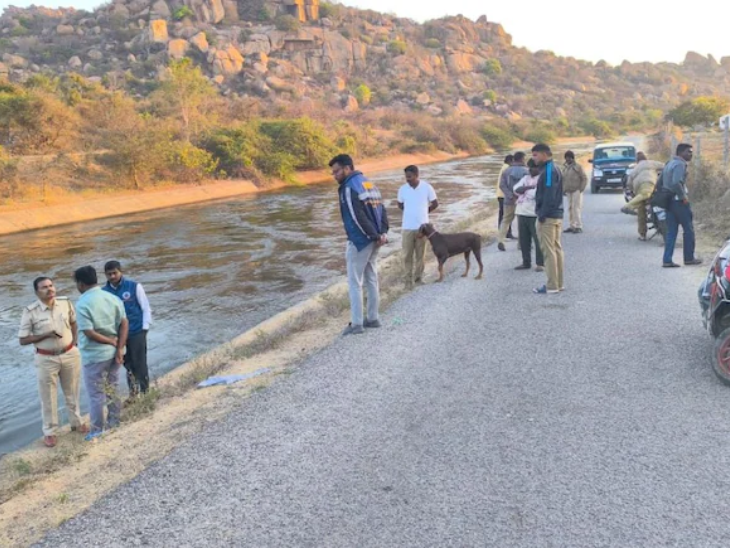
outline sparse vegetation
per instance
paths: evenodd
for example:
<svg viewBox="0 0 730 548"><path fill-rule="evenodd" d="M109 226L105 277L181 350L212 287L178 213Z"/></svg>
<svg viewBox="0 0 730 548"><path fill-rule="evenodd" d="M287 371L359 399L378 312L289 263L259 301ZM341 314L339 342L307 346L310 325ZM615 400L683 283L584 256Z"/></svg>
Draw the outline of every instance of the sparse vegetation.
<svg viewBox="0 0 730 548"><path fill-rule="evenodd" d="M407 50L407 45L405 41L399 40L393 40L388 43L387 49L391 54L398 55L404 55Z"/></svg>
<svg viewBox="0 0 730 548"><path fill-rule="evenodd" d="M704 126L715 124L722 115L727 114L730 109L730 103L727 99L716 97L697 97L697 98L684 102L668 113L667 118L671 120L677 125L685 127L690 127L699 125Z"/></svg>
<svg viewBox="0 0 730 548"><path fill-rule="evenodd" d="M298 30L301 26L300 21L291 15L284 14L276 17L274 23L277 29L278 30L286 32L294 32Z"/></svg>

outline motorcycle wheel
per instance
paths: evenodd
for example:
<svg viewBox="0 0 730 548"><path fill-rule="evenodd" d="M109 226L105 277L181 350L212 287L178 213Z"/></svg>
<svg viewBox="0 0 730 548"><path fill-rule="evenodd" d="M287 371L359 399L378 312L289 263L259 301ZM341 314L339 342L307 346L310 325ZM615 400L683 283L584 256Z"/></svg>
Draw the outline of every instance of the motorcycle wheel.
<svg viewBox="0 0 730 548"><path fill-rule="evenodd" d="M730 328L726 328L715 340L713 355L713 370L720 380L725 384L730 385Z"/></svg>

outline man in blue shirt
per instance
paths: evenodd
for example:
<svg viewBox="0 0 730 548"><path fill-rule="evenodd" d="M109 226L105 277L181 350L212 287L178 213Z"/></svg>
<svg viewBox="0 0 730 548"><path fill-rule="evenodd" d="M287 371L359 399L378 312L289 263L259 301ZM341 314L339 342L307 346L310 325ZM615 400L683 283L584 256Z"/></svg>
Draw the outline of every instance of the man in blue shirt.
<svg viewBox="0 0 730 548"><path fill-rule="evenodd" d="M75 270L74 277L77 288L82 295L77 304L76 310L78 330L78 347L81 353L83 374L90 404L91 431L85 439L89 441L100 435L104 430L104 407L107 406L107 427L113 428L119 425L120 419L121 404L117 391L118 374L121 366L128 333L128 323L122 302L114 296L102 290L98 285L97 273L93 267L87 266Z"/></svg>
<svg viewBox="0 0 730 548"><path fill-rule="evenodd" d="M147 393L149 386L149 377L147 359L147 335L151 322L151 308L142 284L123 276L121 264L117 261L108 261L105 266L105 274L108 282L102 289L116 296L123 302L129 325L129 332L124 360L124 365L127 371L127 379L130 398L134 398L140 392Z"/></svg>

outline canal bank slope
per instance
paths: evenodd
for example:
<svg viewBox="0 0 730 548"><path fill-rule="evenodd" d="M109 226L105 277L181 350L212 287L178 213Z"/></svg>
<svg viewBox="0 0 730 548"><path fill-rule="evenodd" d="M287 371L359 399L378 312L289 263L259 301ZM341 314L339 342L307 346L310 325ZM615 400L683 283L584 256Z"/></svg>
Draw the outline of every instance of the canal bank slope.
<svg viewBox="0 0 730 548"><path fill-rule="evenodd" d="M142 212L215 200L220 200L248 194L254 194L284 188L291 185L277 180L263 188L248 180L228 180L197 185L178 185L159 189L140 191L124 191L113 196L86 198L80 195L67 202L52 205L38 204L0 207L0 235L8 234ZM410 164L426 165L466 157L466 154L452 154L438 152L431 154L405 154L361 161L356 167L367 174L406 166ZM331 180L331 176L327 170L300 172L297 176L299 184L305 185L321 183Z"/></svg>

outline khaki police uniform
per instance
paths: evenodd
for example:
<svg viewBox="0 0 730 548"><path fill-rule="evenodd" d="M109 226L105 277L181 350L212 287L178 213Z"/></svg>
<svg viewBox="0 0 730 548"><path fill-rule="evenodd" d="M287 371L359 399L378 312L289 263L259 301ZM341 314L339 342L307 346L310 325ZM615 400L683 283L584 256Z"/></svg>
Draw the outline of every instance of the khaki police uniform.
<svg viewBox="0 0 730 548"><path fill-rule="evenodd" d="M19 338L41 335L54 331L63 336L59 337L54 336L35 343L36 350L35 361L37 372L39 393L41 399L44 436L54 436L59 425L57 396L59 378L63 392L71 426L78 427L82 425L79 406L80 394L80 377L81 359L79 350L74 344L71 324L76 323L75 311L70 301L63 297L56 297L54 305L50 308L39 300L27 307L23 311L19 333Z"/></svg>

